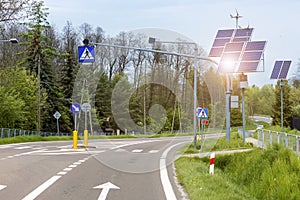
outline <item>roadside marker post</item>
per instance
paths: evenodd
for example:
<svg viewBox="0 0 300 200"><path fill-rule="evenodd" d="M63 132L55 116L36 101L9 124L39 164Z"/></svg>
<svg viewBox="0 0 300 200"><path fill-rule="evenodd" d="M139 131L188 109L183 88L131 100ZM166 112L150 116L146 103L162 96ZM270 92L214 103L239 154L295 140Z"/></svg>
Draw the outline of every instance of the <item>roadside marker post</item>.
<svg viewBox="0 0 300 200"><path fill-rule="evenodd" d="M85 123L84 138L84 146L87 147L88 147L88 137L87 122L87 113L91 111L91 105L88 103L83 103L81 107L82 110L85 114Z"/></svg>
<svg viewBox="0 0 300 200"><path fill-rule="evenodd" d="M77 130L74 130L73 133L73 148L76 149L77 149L78 141L78 134Z"/></svg>
<svg viewBox="0 0 300 200"><path fill-rule="evenodd" d="M214 167L215 153L211 153L210 158L210 165L209 174L214 174Z"/></svg>
<svg viewBox="0 0 300 200"><path fill-rule="evenodd" d="M78 133L76 123L77 125L77 116L81 109L81 105L79 103L75 103L71 105L70 108L71 112L75 115L74 118L74 124L73 139L73 148L76 149L77 149L78 141Z"/></svg>

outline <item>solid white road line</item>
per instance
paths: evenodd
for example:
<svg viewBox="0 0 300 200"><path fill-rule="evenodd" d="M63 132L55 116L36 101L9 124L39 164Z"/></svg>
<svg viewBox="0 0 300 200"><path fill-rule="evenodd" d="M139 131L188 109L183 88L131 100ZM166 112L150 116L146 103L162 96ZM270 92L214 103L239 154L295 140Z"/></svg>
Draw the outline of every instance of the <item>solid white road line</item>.
<svg viewBox="0 0 300 200"><path fill-rule="evenodd" d="M21 200L33 200L38 196L44 191L48 188L59 179L63 176L53 176L41 185L35 189L35 190L30 193L25 197Z"/></svg>
<svg viewBox="0 0 300 200"><path fill-rule="evenodd" d="M173 189L168 175L166 163L167 154L168 154L170 150L176 146L187 142L180 142L182 143L178 143L171 146L164 151L160 159L160 176L163 187L165 194L167 200L175 200L177 199Z"/></svg>

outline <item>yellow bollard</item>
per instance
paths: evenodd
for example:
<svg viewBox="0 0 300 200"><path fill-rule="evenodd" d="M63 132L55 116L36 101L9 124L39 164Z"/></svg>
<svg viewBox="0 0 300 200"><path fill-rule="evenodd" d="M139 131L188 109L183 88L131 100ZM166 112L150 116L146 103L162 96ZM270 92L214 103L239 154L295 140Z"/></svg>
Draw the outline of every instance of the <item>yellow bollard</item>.
<svg viewBox="0 0 300 200"><path fill-rule="evenodd" d="M73 148L76 149L77 149L78 139L78 133L75 129L73 132Z"/></svg>
<svg viewBox="0 0 300 200"><path fill-rule="evenodd" d="M84 130L84 146L87 147L88 145L88 130Z"/></svg>

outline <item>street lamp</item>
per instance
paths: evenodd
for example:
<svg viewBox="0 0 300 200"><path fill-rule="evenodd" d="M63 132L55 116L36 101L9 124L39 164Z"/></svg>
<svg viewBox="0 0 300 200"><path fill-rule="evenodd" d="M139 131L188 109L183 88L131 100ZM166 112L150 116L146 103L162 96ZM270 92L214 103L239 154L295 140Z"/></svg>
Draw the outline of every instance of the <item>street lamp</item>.
<svg viewBox="0 0 300 200"><path fill-rule="evenodd" d="M8 42L16 44L17 42L18 44L18 39L16 38L10 38L12 39L4 40L0 40L1 43L8 43Z"/></svg>

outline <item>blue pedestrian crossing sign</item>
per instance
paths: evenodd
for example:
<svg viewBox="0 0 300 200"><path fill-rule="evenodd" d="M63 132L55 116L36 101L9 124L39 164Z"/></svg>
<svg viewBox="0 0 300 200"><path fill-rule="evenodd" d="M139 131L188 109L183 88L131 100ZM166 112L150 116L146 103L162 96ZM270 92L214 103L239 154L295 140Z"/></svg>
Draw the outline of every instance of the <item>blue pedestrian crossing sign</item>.
<svg viewBox="0 0 300 200"><path fill-rule="evenodd" d="M197 110L197 114L199 119L207 119L208 117L208 108L206 108L198 107Z"/></svg>
<svg viewBox="0 0 300 200"><path fill-rule="evenodd" d="M95 62L95 59L94 46L78 46L78 58L80 63L91 63Z"/></svg>

